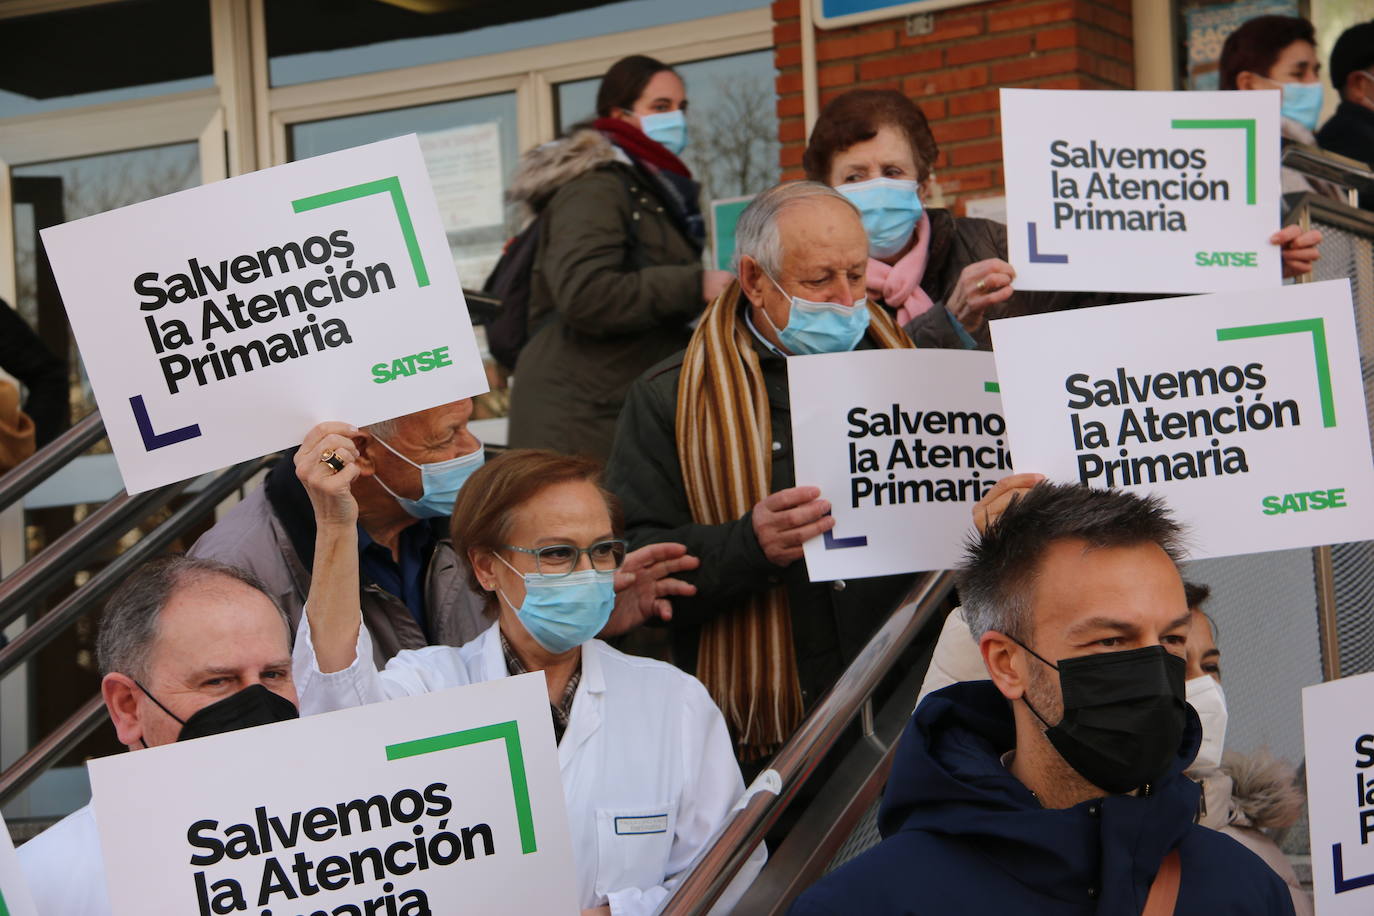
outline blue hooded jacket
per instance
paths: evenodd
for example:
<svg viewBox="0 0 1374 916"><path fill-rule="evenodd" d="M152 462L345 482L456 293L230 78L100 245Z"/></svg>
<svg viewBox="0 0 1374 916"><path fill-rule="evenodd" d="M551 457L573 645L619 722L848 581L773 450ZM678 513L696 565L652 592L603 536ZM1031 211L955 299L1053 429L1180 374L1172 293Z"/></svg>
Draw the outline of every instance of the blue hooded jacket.
<svg viewBox="0 0 1374 916"><path fill-rule="evenodd" d="M952 685L928 696L919 706L898 747L878 819L883 841L835 871L802 894L790 910L791 916L947 916L951 914L1013 914L1027 916L1140 916L1160 863L1169 850L1178 848L1182 862L1177 916L1291 916L1294 907L1286 885L1262 860L1228 837L1193 823L1199 807L1199 787L1182 773L1197 753L1202 729L1190 706L1188 727L1174 765L1148 796L1110 795L1065 809L1043 809L1030 791L1001 764L1001 756L1014 746L1014 721L1009 704L989 680Z"/></svg>

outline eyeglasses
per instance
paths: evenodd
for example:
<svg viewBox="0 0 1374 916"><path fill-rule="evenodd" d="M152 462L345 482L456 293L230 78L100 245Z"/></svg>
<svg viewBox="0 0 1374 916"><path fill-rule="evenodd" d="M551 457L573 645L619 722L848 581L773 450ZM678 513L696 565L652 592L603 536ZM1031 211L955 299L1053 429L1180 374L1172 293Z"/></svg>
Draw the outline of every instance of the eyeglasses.
<svg viewBox="0 0 1374 916"><path fill-rule="evenodd" d="M533 549L511 545L502 545L507 549L531 555L535 558L537 572L541 575L554 577L568 575L576 569L583 554L588 557L593 568L599 571L613 571L619 569L627 552L627 542L621 539L606 539L583 549L569 544L555 544Z"/></svg>

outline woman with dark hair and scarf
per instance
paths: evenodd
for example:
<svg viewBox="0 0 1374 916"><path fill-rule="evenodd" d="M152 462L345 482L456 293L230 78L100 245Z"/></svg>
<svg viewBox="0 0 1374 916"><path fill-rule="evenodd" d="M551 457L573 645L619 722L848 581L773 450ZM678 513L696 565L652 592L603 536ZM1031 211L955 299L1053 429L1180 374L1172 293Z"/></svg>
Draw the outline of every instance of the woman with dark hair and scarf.
<svg viewBox="0 0 1374 916"><path fill-rule="evenodd" d="M631 55L612 66L598 87L596 120L574 128L567 137L525 153L509 195L542 220L531 280L529 319L531 337L514 368L509 443L516 447L540 447L604 458L608 453L628 385L650 366L687 345L691 322L729 283L730 273L702 268L703 221L692 171L677 157L687 143L685 83L670 67L652 58Z"/></svg>

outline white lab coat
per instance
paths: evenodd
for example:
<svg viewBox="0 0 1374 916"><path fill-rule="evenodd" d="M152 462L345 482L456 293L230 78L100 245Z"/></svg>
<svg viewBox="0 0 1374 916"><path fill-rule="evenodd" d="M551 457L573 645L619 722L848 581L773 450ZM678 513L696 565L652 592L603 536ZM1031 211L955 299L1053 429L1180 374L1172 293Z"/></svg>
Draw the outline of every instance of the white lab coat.
<svg viewBox="0 0 1374 916"><path fill-rule="evenodd" d="M666 897L739 800L744 788L723 717L698 680L660 661L626 655L595 639L582 645L582 671L568 726L558 749L582 908L610 905L613 916L649 916ZM366 627L361 628L354 663L347 669L326 674L319 670L307 618L303 615L292 662L303 716L506 677L508 672L496 624L461 648L437 646L399 652L378 672ZM727 914L763 866L767 854L761 844L713 911Z"/></svg>
<svg viewBox="0 0 1374 916"><path fill-rule="evenodd" d="M18 859L40 916L110 916L111 909L107 893L100 841L92 807L87 805L63 819L17 849Z"/></svg>

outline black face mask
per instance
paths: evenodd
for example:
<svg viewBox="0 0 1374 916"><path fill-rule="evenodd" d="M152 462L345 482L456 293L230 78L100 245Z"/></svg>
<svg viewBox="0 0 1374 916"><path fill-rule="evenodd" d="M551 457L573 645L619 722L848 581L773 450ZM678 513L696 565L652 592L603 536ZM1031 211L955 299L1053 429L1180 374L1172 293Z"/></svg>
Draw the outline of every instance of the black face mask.
<svg viewBox="0 0 1374 916"><path fill-rule="evenodd" d="M1050 726L1023 695L1026 705L1046 727L1045 735L1064 760L1089 782L1113 794L1127 793L1163 777L1177 753L1187 721L1184 660L1159 646L1063 659L1055 666L1018 641L1031 655L1058 671L1065 712L1059 724Z"/></svg>
<svg viewBox="0 0 1374 916"><path fill-rule="evenodd" d="M298 718L300 713L291 701L260 684L255 684L202 708L185 720L175 715L144 687L136 681L137 686L166 714L183 725L177 741L188 740Z"/></svg>

